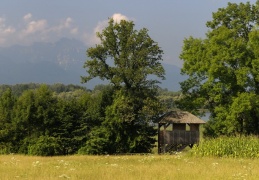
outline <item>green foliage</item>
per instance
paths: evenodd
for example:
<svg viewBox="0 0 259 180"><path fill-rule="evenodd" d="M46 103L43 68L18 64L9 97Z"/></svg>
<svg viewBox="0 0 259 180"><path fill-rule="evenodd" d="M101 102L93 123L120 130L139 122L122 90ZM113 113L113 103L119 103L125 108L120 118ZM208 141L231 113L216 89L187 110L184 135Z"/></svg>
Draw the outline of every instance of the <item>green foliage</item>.
<svg viewBox="0 0 259 180"><path fill-rule="evenodd" d="M1 155L5 154L9 154L12 153L13 146L12 145L9 141L8 143L0 143L0 153Z"/></svg>
<svg viewBox="0 0 259 180"><path fill-rule="evenodd" d="M58 123L55 128L55 132L51 135L60 138L63 154L72 154L76 153L81 146L86 140L87 135L88 135L91 124L91 120L87 114L84 113L88 110L88 105L87 103L91 98L89 94L85 93L79 98L75 98L67 100L68 99L59 99L58 103L57 114Z"/></svg>
<svg viewBox="0 0 259 180"><path fill-rule="evenodd" d="M150 152L153 147L155 141L154 137L156 132L151 124L148 118L148 113L151 116L156 116L150 112L152 111L154 114L154 110L149 109L145 106L137 107L141 103L133 102L139 100L136 98L131 98L128 96L124 96L121 91L120 91L115 94L113 105L107 106L105 114L105 119L102 123L100 127L97 127L92 130L89 135L89 138L84 147L79 150L79 154L107 154L130 153L139 153ZM140 109L142 107L142 111L145 111L146 116L142 116L139 114L134 113L134 108ZM152 101L147 101L149 108L152 108ZM157 110L159 107L155 105L154 109Z"/></svg>
<svg viewBox="0 0 259 180"><path fill-rule="evenodd" d="M196 156L207 156L224 157L245 158L258 158L259 156L259 141L258 137L251 136L231 137L227 137L223 136L225 137L211 138L213 139L207 139L201 142L199 145L195 145L192 150L191 153Z"/></svg>
<svg viewBox="0 0 259 180"><path fill-rule="evenodd" d="M15 85L0 92L0 153L15 153L37 155L42 155L46 156L51 155L65 155L77 153L79 149L85 145L91 132L100 127L105 118L106 107L112 104L113 98L113 87L107 86L98 87L92 92L81 89L71 85L67 86L59 84L53 86L57 91L55 92L51 90L52 86L43 84L38 87L34 87L35 84L29 84L28 86L24 85ZM14 87L22 89L30 88L14 95L11 89L14 89Z"/></svg>
<svg viewBox="0 0 259 180"><path fill-rule="evenodd" d="M86 112L91 119L93 120L91 124L92 127L98 126L99 127L104 120L106 115L105 116L106 107L112 104L113 101L114 87L109 85L103 86L105 85L100 85L102 86L97 86L93 91L91 95L91 99L87 102L88 106Z"/></svg>
<svg viewBox="0 0 259 180"><path fill-rule="evenodd" d="M54 137L46 136L41 136L38 138L33 142L32 141L28 147L28 154L30 155L45 156L49 156L60 155L62 151L61 152L60 140Z"/></svg>
<svg viewBox="0 0 259 180"><path fill-rule="evenodd" d="M134 29L134 23L129 21L122 20L120 23L114 22L114 20L110 19L108 27L105 28L102 33L98 33L97 37L101 40L101 44L96 45L96 47L89 48L87 51L87 56L93 59L87 60L84 67L87 68L88 76L82 77L83 82L86 82L96 77L109 80L111 84L115 85L117 87L124 85L128 88L136 88L140 86L147 86L149 87L156 84L157 80L147 80L147 75L155 75L161 78L164 78L164 70L161 64L162 56L163 51L160 48L148 35L148 30L144 28L138 31Z"/></svg>
<svg viewBox="0 0 259 180"><path fill-rule="evenodd" d="M166 89L159 88L158 91L158 95L157 97L162 104L163 104L164 108L164 112L170 111L171 110L175 108L176 108L176 101L179 100L180 96L181 96L181 92L180 91L178 92L168 91L170 90Z"/></svg>
<svg viewBox="0 0 259 180"><path fill-rule="evenodd" d="M7 89L1 94L0 95L0 141L2 152L4 148L5 150L3 151L8 151L12 148L11 144L13 140L13 130L14 132L12 121L13 113L13 109L16 102L16 100L12 93L11 89Z"/></svg>
<svg viewBox="0 0 259 180"><path fill-rule="evenodd" d="M154 117L153 111L151 112L145 109L145 105L141 107L139 103L133 101L138 99L130 98L130 96L125 96L119 92L115 98L114 103L106 109L106 118L103 124L104 127L109 134L109 139L112 143L113 149L108 153L139 153L150 152L152 148L155 141L153 138L156 132L150 124L151 117ZM139 111L143 111L146 113L138 113L134 112L134 109L138 109ZM153 108L150 102L148 107ZM150 119L148 118L150 114Z"/></svg>
<svg viewBox="0 0 259 180"><path fill-rule="evenodd" d="M6 85L0 85L0 94L8 89L11 89L12 92L15 97L20 96L21 96L24 91L30 90L34 90L39 88L43 84L35 83L27 83L29 84L24 84ZM55 92L59 94L60 93L68 92L72 92L78 90L86 91L88 90L84 87L78 85L74 85L72 84L66 85L59 83L54 83L56 84L48 85L47 85L50 90Z"/></svg>
<svg viewBox="0 0 259 180"><path fill-rule="evenodd" d="M205 39L190 37L184 40L184 44L180 58L184 61L182 73L188 75L189 79L181 83L183 96L178 103L178 107L193 112L191 113L198 114L200 109L206 108L211 112L211 116L209 126L207 124L207 133L213 136L235 134L259 134L259 111L258 107L259 93L259 86L258 69L259 65L258 56L258 23L259 3L252 5L248 2L238 4L229 2L227 8L220 8L217 12L213 13L213 19L206 24L209 29Z"/></svg>
<svg viewBox="0 0 259 180"><path fill-rule="evenodd" d="M87 70L88 76L82 77L82 82L87 82L93 78L98 77L103 80L108 80L111 84L113 93L111 102L101 106L104 113L100 117L104 117L100 129L95 129L86 144L82 151L92 154L108 153L111 154L116 153L139 152L149 152L153 146L154 140L153 141L154 129L149 124L153 122L163 110L162 106L157 97L158 80L152 80L147 77L151 75L160 78L164 78L164 70L161 64L163 50L162 51L156 42L151 39L148 34L148 30L144 28L138 31L134 29L134 22L122 20L119 24L110 18L109 24L102 32L97 35L101 42L97 45L88 49L87 54L90 59L86 61L84 66Z"/></svg>
<svg viewBox="0 0 259 180"><path fill-rule="evenodd" d="M110 142L109 139L110 132L103 126L99 127L97 127L93 129L92 130L89 134L89 138L85 145L81 147L78 151L78 154L89 154L94 155L109 154L109 153L114 151L113 149L115 148L114 144L111 140Z"/></svg>
<svg viewBox="0 0 259 180"><path fill-rule="evenodd" d="M26 136L37 137L41 135L47 135L51 134L53 129L55 126L55 122L57 119L55 118L56 100L52 95L52 93L47 86L43 85L38 89L34 91L33 90L25 91L18 99L16 105L14 109L14 120L16 127L17 139L21 138Z"/></svg>

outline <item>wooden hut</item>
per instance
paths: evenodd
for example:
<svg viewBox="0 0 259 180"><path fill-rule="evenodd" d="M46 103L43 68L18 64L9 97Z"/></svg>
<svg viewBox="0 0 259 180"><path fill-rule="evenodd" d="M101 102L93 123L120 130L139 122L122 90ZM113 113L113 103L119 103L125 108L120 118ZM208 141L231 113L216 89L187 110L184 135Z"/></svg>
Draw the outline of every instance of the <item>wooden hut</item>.
<svg viewBox="0 0 259 180"><path fill-rule="evenodd" d="M200 138L200 125L205 123L205 121L204 121L190 113L185 111L171 111L159 118L158 123L158 153L164 153L174 151L179 151L183 149L188 146L192 147L195 144L199 142Z"/></svg>

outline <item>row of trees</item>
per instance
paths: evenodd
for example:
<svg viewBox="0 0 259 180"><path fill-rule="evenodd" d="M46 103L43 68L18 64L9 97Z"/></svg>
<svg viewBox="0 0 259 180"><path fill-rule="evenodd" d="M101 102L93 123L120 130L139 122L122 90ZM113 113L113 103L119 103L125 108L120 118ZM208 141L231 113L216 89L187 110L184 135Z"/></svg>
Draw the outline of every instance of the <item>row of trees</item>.
<svg viewBox="0 0 259 180"><path fill-rule="evenodd" d="M46 156L53 155L63 155L79 153L86 154L121 153L132 152L148 152L153 147L153 127L149 125L149 129L152 133L147 136L141 137L142 134L133 136L123 129L119 122L108 121L112 113L112 104L114 100L114 88L109 85L97 85L94 90L90 91L82 87L76 86L67 86L60 84L51 85L27 84L21 85L7 86L0 86L0 123L0 153L17 153L35 155L42 155ZM158 98L166 105L173 101L175 94L166 90L160 89ZM139 144L131 145L131 149L125 145L132 141L144 142L147 144ZM124 147L121 146L127 136L133 139L124 142ZM18 89L23 89L23 91L15 91ZM55 87L63 87L62 90ZM150 133L145 131L140 130L144 133ZM121 136L121 142L118 141Z"/></svg>
<svg viewBox="0 0 259 180"><path fill-rule="evenodd" d="M0 149L1 153L19 153L37 155L61 155L77 153L80 148L84 146L88 138L89 133L94 126L98 126L105 113L102 108L109 104L111 98L105 97L107 96L112 97L111 89L107 86L103 91L92 93L82 90L78 90L71 92L67 92L65 97L63 93L57 94L50 90L45 84L36 89L24 91L20 96L15 96L10 89L8 89L1 93L0 100Z"/></svg>

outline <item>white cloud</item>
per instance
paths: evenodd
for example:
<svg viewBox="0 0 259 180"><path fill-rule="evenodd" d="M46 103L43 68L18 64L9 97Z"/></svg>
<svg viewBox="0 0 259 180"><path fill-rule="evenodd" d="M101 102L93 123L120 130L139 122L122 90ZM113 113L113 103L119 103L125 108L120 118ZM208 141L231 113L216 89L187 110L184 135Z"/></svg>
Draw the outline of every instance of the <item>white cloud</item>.
<svg viewBox="0 0 259 180"><path fill-rule="evenodd" d="M60 34L60 33L69 30L67 31L74 32L71 34L75 33L76 30L74 30L78 28L76 27L74 27L73 24L73 19L70 17L66 18L66 19L61 21L59 24L60 25L50 27L48 30L50 32L52 32Z"/></svg>
<svg viewBox="0 0 259 180"><path fill-rule="evenodd" d="M72 29L71 28L70 33L75 35L78 34L78 28L77 27Z"/></svg>
<svg viewBox="0 0 259 180"><path fill-rule="evenodd" d="M6 23L6 19L1 17L0 18L0 45L2 45L6 43L9 37L13 35L15 33L16 29L10 26L7 26Z"/></svg>
<svg viewBox="0 0 259 180"><path fill-rule="evenodd" d="M23 30L24 34L27 35L31 34L36 32L43 31L46 29L47 25L47 21L44 19L36 21L30 21L27 25L25 30Z"/></svg>
<svg viewBox="0 0 259 180"><path fill-rule="evenodd" d="M3 30L4 35L5 34L9 34L7 35L12 34L16 31L14 28L10 27L9 27Z"/></svg>
<svg viewBox="0 0 259 180"><path fill-rule="evenodd" d="M96 32L100 32L108 25L108 21L110 20L107 20L99 22L95 28L94 29L95 34ZM121 20L129 20L129 18L124 15L123 15L119 13L114 13L116 14L113 14L111 18L114 19L115 22L120 23Z"/></svg>
<svg viewBox="0 0 259 180"><path fill-rule="evenodd" d="M26 20L26 22L30 20L32 18L32 14L30 13L26 14L23 18L25 22Z"/></svg>
<svg viewBox="0 0 259 180"><path fill-rule="evenodd" d="M97 34L95 33L100 32L108 25L108 21L102 21L101 23L100 21L94 29L94 33Z"/></svg>
<svg viewBox="0 0 259 180"><path fill-rule="evenodd" d="M4 24L5 26L5 19L0 17L0 26L1 28Z"/></svg>
<svg viewBox="0 0 259 180"><path fill-rule="evenodd" d="M73 18L68 17L65 21L64 26L66 27L64 28L69 28L70 27L73 20L71 19Z"/></svg>
<svg viewBox="0 0 259 180"><path fill-rule="evenodd" d="M124 15L123 15L119 13L115 13L114 15L113 13L112 19L113 17L114 21L119 23L121 20L129 20L129 18Z"/></svg>
<svg viewBox="0 0 259 180"><path fill-rule="evenodd" d="M96 33L98 32L102 32L102 30L106 27L107 27L109 20L103 20L105 21L98 22L97 26L94 29L92 35L88 36L90 35L85 35L85 40L87 43L87 44L91 45L100 43L100 40L96 37ZM126 16L119 13L116 13L112 15L111 18L115 20L114 21L118 23L122 20L128 20L130 19Z"/></svg>
<svg viewBox="0 0 259 180"><path fill-rule="evenodd" d="M27 14L23 16L23 21L22 25L19 26L19 28L15 34L12 38L9 44L6 45L19 44L25 44L27 45L32 43L36 41L38 42L48 40L48 37L47 32L49 27L48 26L48 21L45 19L35 19L30 12Z"/></svg>
<svg viewBox="0 0 259 180"><path fill-rule="evenodd" d="M5 19L0 17L0 35L6 35L11 34L15 32L15 28L14 28L10 26L6 26L6 22L5 24L6 20Z"/></svg>
<svg viewBox="0 0 259 180"><path fill-rule="evenodd" d="M42 18L35 18L32 14L28 12L28 13L21 17L21 22L18 23L12 26L6 24L6 19L0 16L0 46L8 46L16 44L28 45L34 42L39 42L43 41L48 42L53 42L57 40L62 37L75 38L82 40L82 38L87 45L93 45L99 43L99 39L96 37L96 33L102 31L108 24L108 20L104 20L97 23L97 25L93 28L92 32L84 31L80 31L79 27L75 23L74 19L71 17L67 17L57 23L53 22L53 21ZM124 19L125 21L130 19L124 15L119 13L116 13L111 16L115 21L115 22L119 22Z"/></svg>
<svg viewBox="0 0 259 180"><path fill-rule="evenodd" d="M26 45L30 44L34 42L39 42L43 41L48 42L52 42L57 40L62 37L67 37L71 38L71 37L75 38L80 36L78 27L74 23L73 19L70 16L62 20L57 24L51 24L51 22L44 18L38 19L34 17L31 13L27 13L22 17L21 22L17 24L16 28L6 25L6 19L0 16L0 46L8 46L16 44L21 44ZM83 36L81 33L81 37Z"/></svg>

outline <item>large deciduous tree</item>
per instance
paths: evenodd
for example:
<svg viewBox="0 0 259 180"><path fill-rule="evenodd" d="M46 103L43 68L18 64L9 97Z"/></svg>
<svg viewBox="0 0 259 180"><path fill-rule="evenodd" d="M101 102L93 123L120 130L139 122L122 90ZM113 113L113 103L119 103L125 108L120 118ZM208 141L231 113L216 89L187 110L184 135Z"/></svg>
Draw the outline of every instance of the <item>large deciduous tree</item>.
<svg viewBox="0 0 259 180"><path fill-rule="evenodd" d="M139 152L149 152L153 146L154 140L152 137L156 131L150 126L150 122L158 117L161 110L161 106L156 96L159 81L157 79L164 79L164 70L161 64L163 52L156 42L152 40L148 34L148 30L144 28L139 30L134 30L134 23L131 21L121 20L119 23L110 18L108 26L100 33L97 33L97 37L100 39L100 43L95 46L88 49L87 54L90 59L86 61L84 66L87 70L88 75L82 78L83 82L87 82L96 77L104 80L108 80L113 87L113 103L106 108L106 116L101 128L92 133L93 135L87 144L86 148L87 153L116 153ZM153 77L157 78L151 79Z"/></svg>
<svg viewBox="0 0 259 180"><path fill-rule="evenodd" d="M213 19L206 24L209 29L206 35L206 38L202 39L190 37L184 40L183 48L180 57L184 61L183 65L182 72L190 77L187 80L181 83L182 90L184 97L178 106L196 112L200 108L208 108L211 113L211 117L207 127L207 131L210 135L231 134L259 134L259 55L259 31L258 27L259 19L259 0L253 5L248 2L238 4L229 2L227 7L218 9L213 15Z"/></svg>

